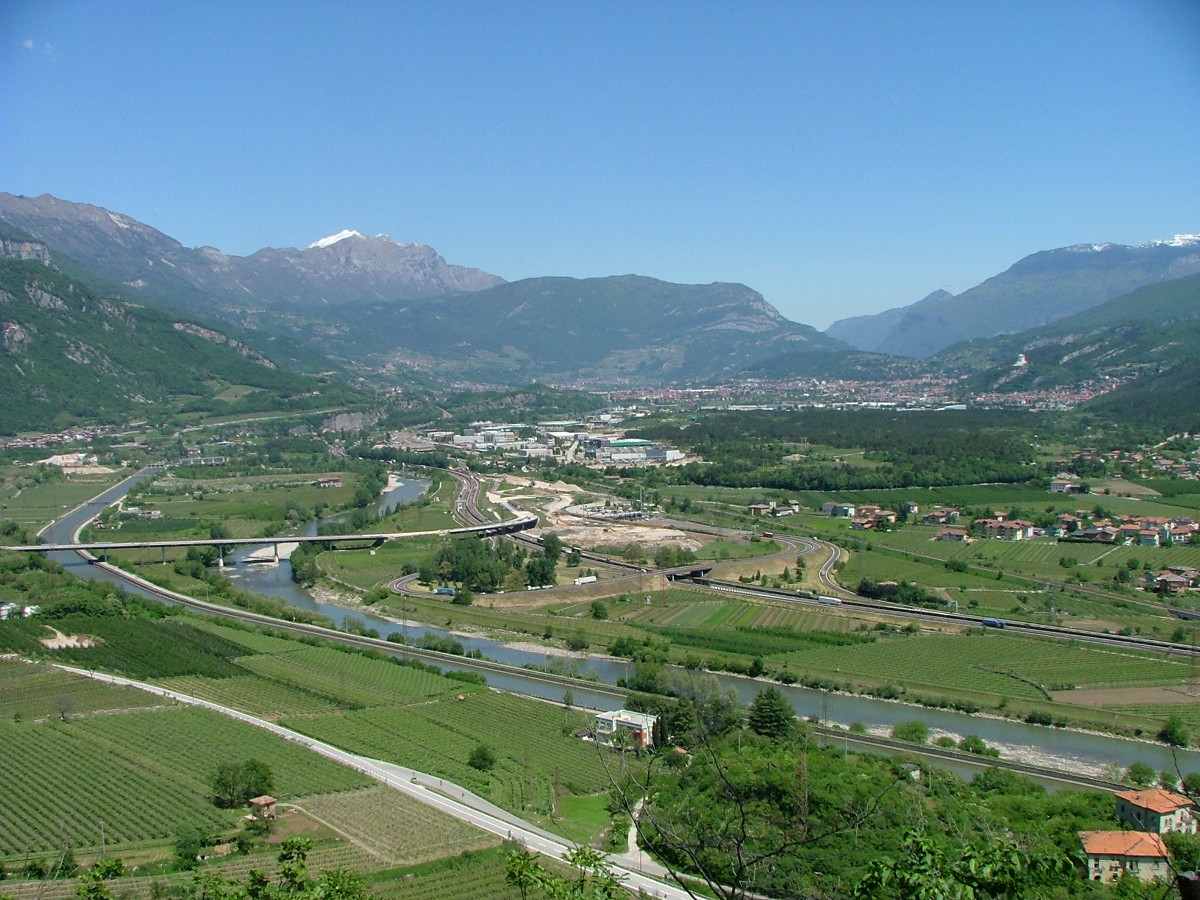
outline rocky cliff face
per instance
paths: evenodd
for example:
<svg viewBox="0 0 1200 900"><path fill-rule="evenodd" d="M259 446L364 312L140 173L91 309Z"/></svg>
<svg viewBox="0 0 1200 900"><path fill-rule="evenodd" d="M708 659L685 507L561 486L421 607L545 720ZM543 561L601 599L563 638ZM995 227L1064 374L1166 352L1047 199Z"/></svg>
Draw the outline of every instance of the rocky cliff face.
<svg viewBox="0 0 1200 900"><path fill-rule="evenodd" d="M4 238L0 237L0 257L7 258L40 262L44 265L50 266L49 251L45 245L39 242Z"/></svg>

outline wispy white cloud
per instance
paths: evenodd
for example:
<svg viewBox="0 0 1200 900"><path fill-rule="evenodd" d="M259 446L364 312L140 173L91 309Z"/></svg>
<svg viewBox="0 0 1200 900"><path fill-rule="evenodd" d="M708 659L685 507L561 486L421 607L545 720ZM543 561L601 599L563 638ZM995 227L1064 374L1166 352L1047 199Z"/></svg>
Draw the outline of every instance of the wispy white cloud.
<svg viewBox="0 0 1200 900"><path fill-rule="evenodd" d="M53 45L48 42L43 43L39 45L32 37L24 39L21 43L21 46L30 52L43 54L48 57L54 59L56 55Z"/></svg>

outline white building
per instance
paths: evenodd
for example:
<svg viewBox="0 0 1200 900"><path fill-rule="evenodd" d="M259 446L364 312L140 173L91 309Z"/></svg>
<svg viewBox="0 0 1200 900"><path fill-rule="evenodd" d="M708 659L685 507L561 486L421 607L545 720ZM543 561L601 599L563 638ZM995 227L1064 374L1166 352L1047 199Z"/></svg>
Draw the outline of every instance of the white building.
<svg viewBox="0 0 1200 900"><path fill-rule="evenodd" d="M654 746L653 729L658 717L651 714L635 712L622 709L617 711L597 714L595 720L595 740L599 743L609 746L613 745L618 734L625 733L629 734L629 746L641 749Z"/></svg>

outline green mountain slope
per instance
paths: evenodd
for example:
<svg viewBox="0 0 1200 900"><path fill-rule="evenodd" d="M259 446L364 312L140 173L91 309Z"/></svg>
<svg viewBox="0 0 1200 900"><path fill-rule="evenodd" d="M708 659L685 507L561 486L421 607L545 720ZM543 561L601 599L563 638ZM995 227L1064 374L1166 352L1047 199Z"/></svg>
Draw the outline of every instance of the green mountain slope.
<svg viewBox="0 0 1200 900"><path fill-rule="evenodd" d="M1086 244L1035 253L1015 263L1009 269L956 296L940 291L904 309L898 320L894 309L878 315L891 328L880 338L878 324L860 319L835 323L829 331L863 349L904 356L927 357L960 341L1038 328L1083 311L1141 287L1200 273L1200 235L1178 235L1173 240L1153 241L1140 245ZM868 340L864 343L846 334L847 323Z"/></svg>
<svg viewBox="0 0 1200 900"><path fill-rule="evenodd" d="M87 422L117 422L131 416L167 411L230 412L284 409L303 410L355 403L363 398L342 385L280 368L273 360L235 338L200 323L178 319L158 311L134 308L102 296L40 260L0 258L0 433L56 429Z"/></svg>
<svg viewBox="0 0 1200 900"><path fill-rule="evenodd" d="M371 352L388 355L389 362L441 371L446 377L507 384L523 384L534 378L564 382L593 379L617 383L703 378L739 370L746 364L790 351L845 349L844 345L812 328L786 320L756 292L740 284L680 285L638 275L585 279L554 277L528 279L470 293L459 293L402 305L377 305L365 310L364 321L371 326L347 338L364 341Z"/></svg>
<svg viewBox="0 0 1200 900"><path fill-rule="evenodd" d="M939 353L932 361L951 372L970 374L966 384L972 391L1042 390L1088 380L1150 374L1166 370L1200 353L1200 274L1143 287L1123 296L1047 326L1013 335L1004 335L962 343Z"/></svg>

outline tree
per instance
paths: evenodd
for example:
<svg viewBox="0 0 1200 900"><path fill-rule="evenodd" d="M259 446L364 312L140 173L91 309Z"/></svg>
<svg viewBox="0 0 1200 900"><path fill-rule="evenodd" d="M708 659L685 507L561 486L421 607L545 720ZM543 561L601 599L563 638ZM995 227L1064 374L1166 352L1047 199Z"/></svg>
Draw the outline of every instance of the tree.
<svg viewBox="0 0 1200 900"><path fill-rule="evenodd" d="M251 758L239 764L226 762L219 764L211 782L214 803L223 808L235 808L243 806L252 798L270 793L274 789L272 772L267 764Z"/></svg>
<svg viewBox="0 0 1200 900"><path fill-rule="evenodd" d="M547 871L536 854L523 850L514 850L508 855L506 863L506 882L519 890L523 899L530 897L535 890L551 900L623 900L629 896L628 891L623 887L602 853L589 847L577 846L563 856L564 861L576 871L573 879Z"/></svg>
<svg viewBox="0 0 1200 900"><path fill-rule="evenodd" d="M748 724L751 730L760 735L775 740L783 740L795 732L795 713L791 706L778 689L772 686L759 692L750 707L748 715Z"/></svg>
<svg viewBox="0 0 1200 900"><path fill-rule="evenodd" d="M1148 787L1154 784L1157 778L1156 774L1153 768L1146 763L1140 761L1132 764L1126 771L1125 776L1127 781L1134 786L1143 787Z"/></svg>
<svg viewBox="0 0 1200 900"><path fill-rule="evenodd" d="M494 753L490 748L483 744L478 744L471 752L468 758L468 764L472 767L480 771L489 771L496 765L496 758Z"/></svg>
<svg viewBox="0 0 1200 900"><path fill-rule="evenodd" d="M472 604L473 600L473 595L469 588L464 585L460 585L455 590L451 603L455 605L468 606Z"/></svg>
<svg viewBox="0 0 1200 900"><path fill-rule="evenodd" d="M56 694L51 701L51 708L59 717L61 721L66 722L77 706L76 700L72 695L66 694Z"/></svg>
<svg viewBox="0 0 1200 900"><path fill-rule="evenodd" d="M203 840L201 834L195 827L188 824L184 824L177 827L173 845L173 851L177 867L184 870L190 870L195 868L198 862L198 857L203 847Z"/></svg>
<svg viewBox="0 0 1200 900"><path fill-rule="evenodd" d="M589 610L589 614L592 619L599 620L606 620L610 617L607 605L601 600L597 599L590 604Z"/></svg>
<svg viewBox="0 0 1200 900"><path fill-rule="evenodd" d="M544 554L556 563L561 555L563 548L563 544L560 538L552 532L542 535L542 545Z"/></svg>
<svg viewBox="0 0 1200 900"><path fill-rule="evenodd" d="M1165 722L1157 734L1157 740L1172 746L1187 747L1190 743L1190 733L1181 717L1177 715L1172 715Z"/></svg>
<svg viewBox="0 0 1200 900"><path fill-rule="evenodd" d="M977 898L1015 898L1041 895L1041 889L1074 867L1062 853L1029 855L1005 840L982 846L940 844L925 833L913 832L905 838L901 859L888 858L875 860L855 887L852 896L862 900L951 900Z"/></svg>

